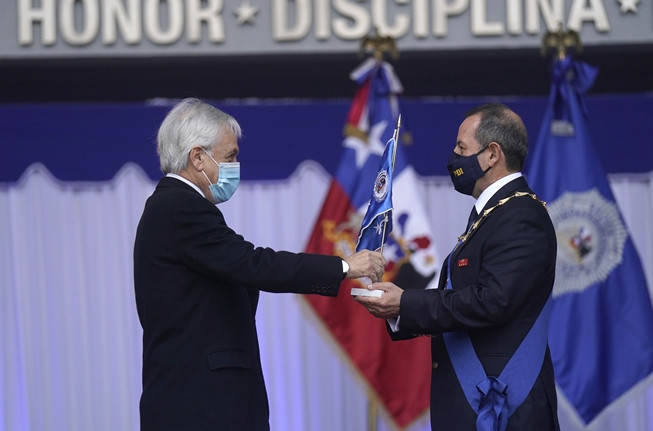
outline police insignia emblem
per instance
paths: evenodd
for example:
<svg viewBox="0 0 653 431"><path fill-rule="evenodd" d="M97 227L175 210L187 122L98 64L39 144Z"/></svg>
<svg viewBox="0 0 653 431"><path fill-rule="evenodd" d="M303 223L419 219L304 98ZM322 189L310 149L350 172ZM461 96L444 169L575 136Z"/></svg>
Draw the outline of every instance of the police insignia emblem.
<svg viewBox="0 0 653 431"><path fill-rule="evenodd" d="M373 194L376 201L379 202L383 200L387 195L389 183L388 182L388 175L387 171L383 170L378 173L375 181L374 186Z"/></svg>
<svg viewBox="0 0 653 431"><path fill-rule="evenodd" d="M575 193L567 192L563 194L549 206L549 212L557 234L558 247L555 282L553 292L554 297L571 292L579 292L597 283L604 281L612 270L622 262L624 245L628 235L615 203L605 199L595 188L587 192Z"/></svg>

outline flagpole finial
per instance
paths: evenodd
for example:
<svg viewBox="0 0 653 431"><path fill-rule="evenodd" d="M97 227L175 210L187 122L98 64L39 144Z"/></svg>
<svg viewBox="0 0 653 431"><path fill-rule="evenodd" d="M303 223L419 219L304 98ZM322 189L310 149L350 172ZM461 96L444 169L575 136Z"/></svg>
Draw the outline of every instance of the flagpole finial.
<svg viewBox="0 0 653 431"><path fill-rule="evenodd" d="M395 40L389 36L381 36L377 26L375 28L373 35L363 37L361 41L359 55L361 57L365 54L371 52L374 58L380 61L383 60L385 54L389 54L395 61L399 56L399 52Z"/></svg>
<svg viewBox="0 0 653 431"><path fill-rule="evenodd" d="M567 50L570 48L575 48L578 53L582 50L582 45L579 33L573 30L569 29L565 32L563 29L563 24L559 23L558 30L554 32L548 31L543 35L540 49L542 57L546 55L550 48L554 48L556 50L557 58L560 60L564 59L567 55Z"/></svg>

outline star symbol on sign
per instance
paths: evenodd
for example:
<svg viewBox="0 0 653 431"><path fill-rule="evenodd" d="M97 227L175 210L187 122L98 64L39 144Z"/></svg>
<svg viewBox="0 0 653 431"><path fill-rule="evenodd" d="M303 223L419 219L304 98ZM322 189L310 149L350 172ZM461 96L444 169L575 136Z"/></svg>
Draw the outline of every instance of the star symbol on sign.
<svg viewBox="0 0 653 431"><path fill-rule="evenodd" d="M245 0L240 3L237 9L233 12L237 19L238 25L249 24L254 24L255 16L259 11L258 7L251 5L250 0Z"/></svg>
<svg viewBox="0 0 653 431"><path fill-rule="evenodd" d="M620 11L621 13L625 13L629 12L638 13L637 6L640 0L616 0L619 2L620 6Z"/></svg>
<svg viewBox="0 0 653 431"><path fill-rule="evenodd" d="M375 124L371 129L368 135L368 142L364 142L359 138L352 136L347 137L344 141L344 146L351 148L356 151L356 165L358 168L362 167L371 154L375 154L381 157L385 148L380 138L386 127L387 122L383 121Z"/></svg>

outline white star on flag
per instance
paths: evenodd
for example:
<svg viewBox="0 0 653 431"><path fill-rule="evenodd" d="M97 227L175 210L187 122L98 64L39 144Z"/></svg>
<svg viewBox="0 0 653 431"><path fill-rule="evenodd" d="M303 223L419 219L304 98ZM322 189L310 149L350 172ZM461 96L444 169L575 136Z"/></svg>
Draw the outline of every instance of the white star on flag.
<svg viewBox="0 0 653 431"><path fill-rule="evenodd" d="M236 15L238 24L241 25L246 24L254 24L255 15L258 13L259 9L258 7L252 5L248 0L243 0L240 4L236 10L234 11L234 15Z"/></svg>
<svg viewBox="0 0 653 431"><path fill-rule="evenodd" d="M374 227L375 230L378 235L380 235L383 233L383 229L388 220L387 214L385 214L383 218L384 219L379 220L379 222Z"/></svg>
<svg viewBox="0 0 653 431"><path fill-rule="evenodd" d="M345 139L343 143L344 146L354 149L356 153L356 166L360 168L364 165L370 154L374 154L382 157L385 148L380 138L382 134L385 131L387 124L384 120L372 126L368 136L368 141L367 143L356 137L350 136Z"/></svg>
<svg viewBox="0 0 653 431"><path fill-rule="evenodd" d="M638 4L640 0L617 0L620 4L620 12L623 13L631 12L636 13L638 12L637 8L637 4Z"/></svg>

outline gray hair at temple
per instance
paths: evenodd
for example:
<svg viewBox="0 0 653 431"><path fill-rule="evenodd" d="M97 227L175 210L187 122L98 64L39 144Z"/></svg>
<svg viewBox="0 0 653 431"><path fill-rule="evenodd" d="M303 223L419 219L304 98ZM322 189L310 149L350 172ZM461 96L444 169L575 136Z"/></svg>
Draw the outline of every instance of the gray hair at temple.
<svg viewBox="0 0 653 431"><path fill-rule="evenodd" d="M192 148L198 146L203 148L210 153L212 149L222 138L227 131L233 132L238 140L242 135L240 125L232 116L196 98L187 98L175 105L166 116L159 129L157 139L157 152L160 162L160 168L164 174L171 173L178 173L186 167L189 160L189 153Z"/></svg>
<svg viewBox="0 0 653 431"><path fill-rule="evenodd" d="M513 111L505 105L496 103L492 103L482 105L472 109L465 114L465 118L478 114L480 115L481 119L474 136L482 149L486 147L492 142L496 142L501 147L506 159L506 167L509 172L517 172L522 170L525 159L528 153L528 136L526 128L520 117Z"/></svg>

